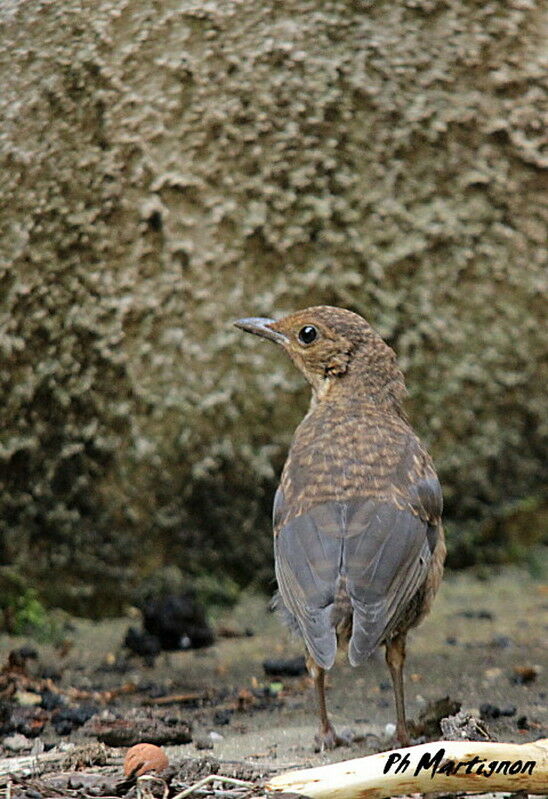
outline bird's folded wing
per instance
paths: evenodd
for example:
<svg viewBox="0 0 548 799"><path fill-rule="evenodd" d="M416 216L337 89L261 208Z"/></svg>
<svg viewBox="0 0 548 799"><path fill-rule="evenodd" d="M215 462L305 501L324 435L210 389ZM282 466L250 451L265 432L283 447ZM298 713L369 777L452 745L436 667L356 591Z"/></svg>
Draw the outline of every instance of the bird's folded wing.
<svg viewBox="0 0 548 799"><path fill-rule="evenodd" d="M353 608L353 625L349 648L349 659L352 665L357 665L367 659L373 650L395 630L405 608L424 582L431 558L431 551L427 536L428 524L410 509L403 509L390 502L375 503L373 508L367 503L351 502L349 511L348 532L345 541L343 564L347 577L347 588Z"/></svg>
<svg viewBox="0 0 548 799"><path fill-rule="evenodd" d="M416 483L409 495L409 501L402 503L368 497L322 503L277 527L276 521L284 517L283 495L278 491L274 510L277 533L275 540L276 574L281 595L285 605L296 620L310 652L318 665L328 669L333 665L336 649L336 635L332 622L332 612L339 576L346 577L346 587L353 609L353 627L348 656L352 664L363 662L371 653L396 627L402 612L424 581L435 544L437 523L441 509L441 494L436 478Z"/></svg>
<svg viewBox="0 0 548 799"><path fill-rule="evenodd" d="M336 634L331 622L331 617L343 546L343 542L340 536L339 503L324 503L286 523L275 537L275 557L277 582L283 602L296 621L311 654L318 665L328 670L333 665L337 646ZM277 495L278 508L282 500L280 491Z"/></svg>

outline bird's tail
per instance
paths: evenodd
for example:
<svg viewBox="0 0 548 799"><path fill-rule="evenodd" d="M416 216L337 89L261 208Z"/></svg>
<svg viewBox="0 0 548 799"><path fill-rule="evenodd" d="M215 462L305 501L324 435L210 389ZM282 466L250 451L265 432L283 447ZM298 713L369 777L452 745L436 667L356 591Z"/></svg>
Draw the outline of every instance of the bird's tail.
<svg viewBox="0 0 548 799"><path fill-rule="evenodd" d="M352 631L352 607L346 586L346 576L340 575L338 579L334 601L331 613L331 624L336 629L338 641L345 644L348 642Z"/></svg>

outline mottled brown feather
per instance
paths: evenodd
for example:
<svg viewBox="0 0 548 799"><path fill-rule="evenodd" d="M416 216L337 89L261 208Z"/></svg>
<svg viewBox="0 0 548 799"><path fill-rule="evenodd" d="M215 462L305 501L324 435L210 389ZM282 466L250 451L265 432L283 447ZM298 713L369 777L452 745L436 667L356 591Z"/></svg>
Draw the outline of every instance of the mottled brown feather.
<svg viewBox="0 0 548 799"><path fill-rule="evenodd" d="M312 385L313 393L310 409L296 431L281 478L274 509L276 571L282 600L300 631L313 658L323 669L331 667L338 639L350 638L349 655L353 665L363 661L379 643L386 642L419 622L428 611L441 579L445 550L441 517L441 491L430 457L411 428L403 408L405 385L392 350L362 318L345 310L318 305L262 327L261 335L274 336ZM305 347L298 337L304 325L313 325L319 334L316 341Z"/></svg>

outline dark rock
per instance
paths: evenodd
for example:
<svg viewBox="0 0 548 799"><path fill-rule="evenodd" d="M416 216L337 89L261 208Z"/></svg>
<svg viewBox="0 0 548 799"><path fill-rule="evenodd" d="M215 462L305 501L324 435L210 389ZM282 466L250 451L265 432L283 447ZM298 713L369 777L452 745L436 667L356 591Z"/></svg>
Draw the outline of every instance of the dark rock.
<svg viewBox="0 0 548 799"><path fill-rule="evenodd" d="M215 726L222 726L227 725L230 723L232 716L234 712L232 709L223 709L215 711L213 719Z"/></svg>
<svg viewBox="0 0 548 799"><path fill-rule="evenodd" d="M28 646L24 646L10 651L7 660L7 666L8 670L13 671L25 672L28 660L38 660L38 652L32 647Z"/></svg>
<svg viewBox="0 0 548 799"><path fill-rule="evenodd" d="M63 696L57 693L47 690L41 692L42 700L40 706L45 710L50 711L60 707L64 705L66 701Z"/></svg>
<svg viewBox="0 0 548 799"><path fill-rule="evenodd" d="M109 720L101 719L93 719L85 726L85 732L95 737L101 742L114 747L125 746L129 747L139 743L151 743L159 746L189 743L192 739L191 730L191 724L178 718L176 723L167 723L165 719L159 716L149 715L143 713L124 718L117 718Z"/></svg>
<svg viewBox="0 0 548 799"><path fill-rule="evenodd" d="M160 653L162 648L158 637L147 632L141 631L134 627L129 627L124 640L124 645L134 653L143 657L147 665L153 666L156 658Z"/></svg>
<svg viewBox="0 0 548 799"><path fill-rule="evenodd" d="M152 699L161 697L166 696L167 692L165 686L159 683L151 683L146 685L142 686L141 690L148 695L148 697Z"/></svg>
<svg viewBox="0 0 548 799"><path fill-rule="evenodd" d="M143 614L143 624L146 631L159 639L162 650L177 650L210 646L214 641L214 634L206 619L204 608L200 605L192 591L187 591L180 594L149 599L145 601L142 608Z"/></svg>
<svg viewBox="0 0 548 799"><path fill-rule="evenodd" d="M10 722L13 708L13 704L3 699L0 702L0 735L5 735L11 731Z"/></svg>
<svg viewBox="0 0 548 799"><path fill-rule="evenodd" d="M46 775L41 778L41 783L48 789L47 795L91 797L111 796L121 795L116 791L120 783L118 774L86 773L79 771L71 771L58 774Z"/></svg>
<svg viewBox="0 0 548 799"><path fill-rule="evenodd" d="M36 649L32 646L27 644L15 650L13 650L12 654L18 656L22 660L30 660L28 659L37 660L38 658L38 653Z"/></svg>
<svg viewBox="0 0 548 799"><path fill-rule="evenodd" d="M98 712L98 708L90 705L81 705L74 707L65 707L58 710L52 717L51 722L55 730L58 735L69 735L74 729L82 726Z"/></svg>
<svg viewBox="0 0 548 799"><path fill-rule="evenodd" d="M513 673L511 680L514 684L523 685L529 684L535 681L538 675L538 669L534 666L525 665L527 666L518 666L514 667Z"/></svg>
<svg viewBox="0 0 548 799"><path fill-rule="evenodd" d="M510 717L516 714L516 707L512 705L509 705L504 707L500 709L500 715L506 717Z"/></svg>
<svg viewBox="0 0 548 799"><path fill-rule="evenodd" d="M458 713L461 707L461 703L444 696L443 698L429 702L427 706L421 711L417 722L413 721L409 721L409 730L412 737L417 738L424 735L428 738L433 739L439 738L441 732L442 732L440 724L441 720Z"/></svg>
<svg viewBox="0 0 548 799"><path fill-rule="evenodd" d="M200 758L183 758L180 763L179 770L179 777L181 784L186 784L196 782L211 774L219 774L225 765L221 763L218 759L207 755Z"/></svg>
<svg viewBox="0 0 548 799"><path fill-rule="evenodd" d="M513 645L513 641L509 636L503 635L498 635L493 638L491 642L491 646L502 649L509 648Z"/></svg>
<svg viewBox="0 0 548 799"><path fill-rule="evenodd" d="M484 703L480 705L480 718L486 720L490 720L505 716L513 716L516 712L516 706L507 706L501 709L499 706L489 703Z"/></svg>
<svg viewBox="0 0 548 799"><path fill-rule="evenodd" d="M501 715L499 707L490 703L484 703L480 705L480 718L485 720L498 718Z"/></svg>
<svg viewBox="0 0 548 799"><path fill-rule="evenodd" d="M306 661L304 656L297 656L297 657L286 659L268 659L263 662L263 668L266 675L273 676L281 676L292 677L301 676L307 673Z"/></svg>
<svg viewBox="0 0 548 799"><path fill-rule="evenodd" d="M49 715L46 711L39 707L34 706L22 707L15 706L12 710L11 714L2 731L6 733L9 732L17 732L22 734L29 738L36 738L41 734L45 725L49 719Z"/></svg>
<svg viewBox="0 0 548 799"><path fill-rule="evenodd" d="M466 610L460 611L454 615L456 615L464 618L473 619L478 619L493 620L494 616L491 612L483 609L477 610L468 609Z"/></svg>
<svg viewBox="0 0 548 799"><path fill-rule="evenodd" d="M194 742L196 749L201 750L210 750L214 749L214 745L212 740L206 736L202 736L197 738Z"/></svg>
<svg viewBox="0 0 548 799"><path fill-rule="evenodd" d="M43 679L48 679L54 682L58 682L62 679L62 675L60 671L54 667L50 666L42 666L39 670L39 676Z"/></svg>

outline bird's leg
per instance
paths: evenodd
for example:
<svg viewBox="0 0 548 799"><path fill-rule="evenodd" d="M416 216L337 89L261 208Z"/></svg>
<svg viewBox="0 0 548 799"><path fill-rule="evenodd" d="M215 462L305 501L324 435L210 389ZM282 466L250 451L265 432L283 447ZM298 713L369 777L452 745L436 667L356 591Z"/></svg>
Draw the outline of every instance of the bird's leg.
<svg viewBox="0 0 548 799"><path fill-rule="evenodd" d="M323 751L327 749L332 749L342 745L348 744L348 741L338 736L330 720L327 712L325 694L325 670L317 665L311 658L307 658L307 667L313 679L317 697L320 722L319 730L315 738L315 745L316 751Z"/></svg>
<svg viewBox="0 0 548 799"><path fill-rule="evenodd" d="M399 741L402 746L410 746L410 740L407 728L405 712L403 676L403 669L405 658L405 634L401 634L386 643L386 661L389 668L394 689L397 720L396 734Z"/></svg>
<svg viewBox="0 0 548 799"><path fill-rule="evenodd" d="M315 737L315 744L318 751L323 751L326 749L334 749L341 743L330 720L327 712L325 694L325 669L316 667L313 676L317 696L320 721L319 731Z"/></svg>

